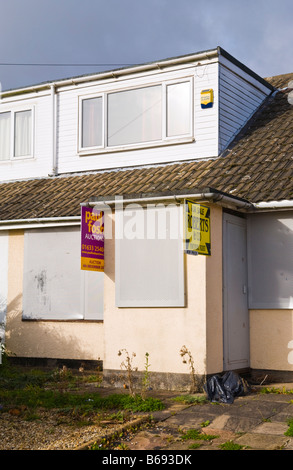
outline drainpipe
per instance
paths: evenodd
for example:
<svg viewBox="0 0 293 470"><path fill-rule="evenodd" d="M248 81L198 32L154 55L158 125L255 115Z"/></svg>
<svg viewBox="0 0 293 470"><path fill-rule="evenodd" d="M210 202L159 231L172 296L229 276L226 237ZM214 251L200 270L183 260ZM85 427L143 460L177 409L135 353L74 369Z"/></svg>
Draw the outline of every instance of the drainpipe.
<svg viewBox="0 0 293 470"><path fill-rule="evenodd" d="M58 172L57 164L56 133L56 123L57 119L56 108L56 85L52 84L50 88L51 90L51 119L52 131L51 135L52 141L52 170L50 175L48 176L57 176Z"/></svg>

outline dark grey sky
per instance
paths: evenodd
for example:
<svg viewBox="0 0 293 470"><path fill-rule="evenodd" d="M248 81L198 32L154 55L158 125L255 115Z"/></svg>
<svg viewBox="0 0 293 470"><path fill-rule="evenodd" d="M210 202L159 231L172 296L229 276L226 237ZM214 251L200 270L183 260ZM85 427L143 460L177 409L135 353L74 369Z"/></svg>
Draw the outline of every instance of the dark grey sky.
<svg viewBox="0 0 293 470"><path fill-rule="evenodd" d="M105 70L106 65L91 67L71 66L39 66L1 65L7 64L138 64L215 48L221 46L239 60L263 77L293 72L293 0L269 0L56 0L0 0L1 27L0 32L0 80L3 89L17 88L42 82Z"/></svg>

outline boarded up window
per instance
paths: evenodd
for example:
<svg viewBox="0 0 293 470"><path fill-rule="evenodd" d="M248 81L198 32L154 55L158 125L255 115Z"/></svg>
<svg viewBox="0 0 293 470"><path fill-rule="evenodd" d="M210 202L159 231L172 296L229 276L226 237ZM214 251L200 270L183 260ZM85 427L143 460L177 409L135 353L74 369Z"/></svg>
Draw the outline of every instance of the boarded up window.
<svg viewBox="0 0 293 470"><path fill-rule="evenodd" d="M98 320L103 318L103 273L93 272L85 272L80 270L80 230L78 226L68 228L52 228L28 230L25 234L23 313L23 319L58 319L62 320L73 319L93 319Z"/></svg>
<svg viewBox="0 0 293 470"><path fill-rule="evenodd" d="M249 275L249 307L254 309L293 308L293 223L292 212L281 212L277 213L269 213L249 216L248 233Z"/></svg>
<svg viewBox="0 0 293 470"><path fill-rule="evenodd" d="M116 243L115 247L116 257L116 305L120 307L175 307L184 306L184 279L183 256L183 245L180 228L183 227L182 216L182 207L174 206L157 206L144 209L133 206L116 213Z"/></svg>

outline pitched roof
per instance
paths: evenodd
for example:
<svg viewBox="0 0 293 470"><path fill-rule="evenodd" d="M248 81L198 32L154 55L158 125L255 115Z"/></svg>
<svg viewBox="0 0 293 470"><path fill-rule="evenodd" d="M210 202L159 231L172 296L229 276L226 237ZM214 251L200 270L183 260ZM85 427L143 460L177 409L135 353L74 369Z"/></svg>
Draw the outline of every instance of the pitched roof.
<svg viewBox="0 0 293 470"><path fill-rule="evenodd" d="M288 91L279 91L274 95L269 97L225 152L218 158L150 167L119 170L71 176L63 176L5 183L0 184L0 220L76 216L80 215L80 204L92 197L108 197L132 195L175 194L186 192L198 192L203 188L212 188L251 202L289 200L293 200L293 106L288 103ZM293 73L267 79L273 86L284 89L293 78Z"/></svg>

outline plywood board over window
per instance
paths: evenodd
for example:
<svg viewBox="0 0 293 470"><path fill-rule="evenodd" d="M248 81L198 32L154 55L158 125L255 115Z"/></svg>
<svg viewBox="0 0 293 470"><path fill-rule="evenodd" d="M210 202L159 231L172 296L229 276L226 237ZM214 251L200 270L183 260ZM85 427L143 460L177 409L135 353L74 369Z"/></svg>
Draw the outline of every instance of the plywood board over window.
<svg viewBox="0 0 293 470"><path fill-rule="evenodd" d="M115 244L116 262L116 306L121 307L181 307L185 305L184 281L184 261L182 235L183 219L183 207L172 205L166 206L160 205L144 208L134 205L129 205L126 209L116 212L115 236L116 240Z"/></svg>
<svg viewBox="0 0 293 470"><path fill-rule="evenodd" d="M293 308L293 225L292 212L280 212L278 213L269 213L253 215L249 216L248 222L248 245L249 261L248 265L249 281L249 307L252 309L272 309Z"/></svg>
<svg viewBox="0 0 293 470"><path fill-rule="evenodd" d="M62 320L70 320L74 319L87 320L103 320L103 273L93 272L85 272L80 270L80 231L79 227L36 229L25 231L24 279L23 310L23 319Z"/></svg>

